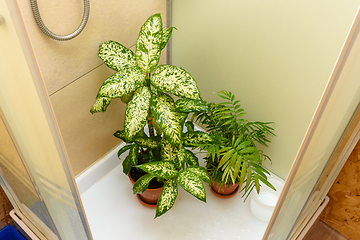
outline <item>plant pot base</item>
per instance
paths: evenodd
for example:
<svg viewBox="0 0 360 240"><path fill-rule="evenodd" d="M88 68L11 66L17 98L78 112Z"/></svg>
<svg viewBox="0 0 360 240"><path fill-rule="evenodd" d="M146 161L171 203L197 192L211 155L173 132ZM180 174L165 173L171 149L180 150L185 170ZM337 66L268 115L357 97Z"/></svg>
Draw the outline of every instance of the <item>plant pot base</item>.
<svg viewBox="0 0 360 240"><path fill-rule="evenodd" d="M136 194L137 197L140 203L144 206L151 208L156 208L157 204L158 203L149 203L143 200L143 199L140 194Z"/></svg>
<svg viewBox="0 0 360 240"><path fill-rule="evenodd" d="M236 193L237 195L237 192L239 188L239 186L237 186L237 187L232 193L228 194L220 194L220 193L216 191L210 186L212 192L217 196L221 198L228 198L233 197Z"/></svg>

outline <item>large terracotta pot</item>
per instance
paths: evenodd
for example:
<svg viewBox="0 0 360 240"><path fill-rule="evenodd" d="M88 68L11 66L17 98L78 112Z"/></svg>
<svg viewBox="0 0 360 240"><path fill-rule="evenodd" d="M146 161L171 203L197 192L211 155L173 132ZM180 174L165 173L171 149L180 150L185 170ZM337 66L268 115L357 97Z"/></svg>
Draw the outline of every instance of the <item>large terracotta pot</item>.
<svg viewBox="0 0 360 240"><path fill-rule="evenodd" d="M139 201L145 206L149 207L153 207L155 208L161 192L162 191L162 187L154 189L149 189L145 190L142 194L136 194ZM131 178L130 173L128 175L130 180L132 183L133 184L135 183L133 179Z"/></svg>
<svg viewBox="0 0 360 240"><path fill-rule="evenodd" d="M231 184L226 184L221 185L218 183L213 181L212 183L211 181L211 191L217 196L223 198L228 198L234 196L237 192L239 187L239 183Z"/></svg>

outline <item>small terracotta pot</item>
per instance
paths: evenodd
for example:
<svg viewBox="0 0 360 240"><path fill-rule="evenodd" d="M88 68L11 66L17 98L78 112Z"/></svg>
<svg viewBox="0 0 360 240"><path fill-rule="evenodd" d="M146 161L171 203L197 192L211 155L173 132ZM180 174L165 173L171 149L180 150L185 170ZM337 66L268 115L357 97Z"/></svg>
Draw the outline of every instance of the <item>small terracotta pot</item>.
<svg viewBox="0 0 360 240"><path fill-rule="evenodd" d="M234 196L237 192L239 187L239 183L231 184L224 184L220 186L219 187L219 183L213 181L212 183L211 181L211 189L214 194L219 197L226 198L228 198Z"/></svg>
<svg viewBox="0 0 360 240"><path fill-rule="evenodd" d="M137 195L138 200L145 206L150 207L154 207L154 209L157 205L157 202L161 193L162 189L162 187L154 189L148 189L146 190L142 193ZM133 184L135 183L131 177L129 172L128 176L130 180L132 183Z"/></svg>

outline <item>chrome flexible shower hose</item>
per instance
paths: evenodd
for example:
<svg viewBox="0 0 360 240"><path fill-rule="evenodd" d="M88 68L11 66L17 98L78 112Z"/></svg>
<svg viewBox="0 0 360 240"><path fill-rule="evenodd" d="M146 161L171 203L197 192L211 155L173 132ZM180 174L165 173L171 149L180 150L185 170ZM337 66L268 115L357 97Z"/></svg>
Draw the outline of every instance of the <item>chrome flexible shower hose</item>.
<svg viewBox="0 0 360 240"><path fill-rule="evenodd" d="M84 0L84 12L82 21L77 29L73 32L67 35L58 35L50 31L45 25L41 18L38 7L37 2L37 0L30 0L32 11L36 22L40 29L49 37L55 40L62 41L70 40L70 39L74 38L81 33L81 32L84 28L88 20L89 16L90 7L89 0Z"/></svg>

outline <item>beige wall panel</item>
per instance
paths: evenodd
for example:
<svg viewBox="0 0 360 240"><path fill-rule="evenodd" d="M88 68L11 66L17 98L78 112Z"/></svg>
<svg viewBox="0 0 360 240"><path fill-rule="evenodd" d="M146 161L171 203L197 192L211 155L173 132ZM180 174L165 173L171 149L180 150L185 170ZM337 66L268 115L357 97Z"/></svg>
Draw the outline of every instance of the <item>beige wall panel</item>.
<svg viewBox="0 0 360 240"><path fill-rule="evenodd" d="M60 91L52 95L50 98L56 117L74 173L76 175L82 171L119 143L122 141L114 137L113 134L116 130L123 129L123 121L125 109L125 105L118 99L114 99L109 106L106 112L91 114L90 109L95 100L96 95L99 88L105 78L113 74L113 71L102 64L101 66Z"/></svg>
<svg viewBox="0 0 360 240"><path fill-rule="evenodd" d="M135 0L131 1L123 0L112 1L92 0L90 3L90 15L88 23L82 33L77 37L71 40L63 42L56 41L49 38L42 32L36 24L30 8L30 1L18 1L23 15L24 19L35 53L48 93L51 94L75 79L77 79L103 62L97 57L98 46L103 42L109 40L117 41L128 47L134 44L137 38L139 30L145 20L151 15L157 13L162 13L163 20L166 22L166 0ZM55 33L60 34L68 34L72 32L77 28L81 21L83 13L83 0L72 1L74 0L54 1L39 0L38 3L41 16L48 28Z"/></svg>
<svg viewBox="0 0 360 240"><path fill-rule="evenodd" d="M220 103L221 99L212 94L221 90L233 91L247 113L246 118L251 121L272 121L277 136L273 138L269 148L264 149L265 154L269 155L274 162L265 161L264 166L285 180L291 167L331 73L360 3L360 0L343 1L329 0L311 1L313 0L296 1L276 0L272 1L252 0L235 1L205 0L173 0L172 25L178 28L172 39L172 64L185 68L196 80L204 100Z"/></svg>

